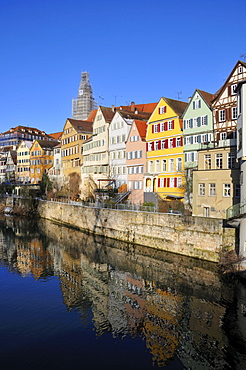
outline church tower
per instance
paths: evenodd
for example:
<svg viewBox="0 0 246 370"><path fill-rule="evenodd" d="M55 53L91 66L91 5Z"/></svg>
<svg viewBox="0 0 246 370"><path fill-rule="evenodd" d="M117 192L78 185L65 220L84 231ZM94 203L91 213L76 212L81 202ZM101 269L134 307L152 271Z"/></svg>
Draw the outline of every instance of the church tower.
<svg viewBox="0 0 246 370"><path fill-rule="evenodd" d="M81 79L78 91L78 96L77 98L72 100L72 117L73 119L82 120L86 120L88 117L91 111L97 108L97 104L94 99L92 95L92 88L89 79L89 73L87 72L82 72L81 75Z"/></svg>

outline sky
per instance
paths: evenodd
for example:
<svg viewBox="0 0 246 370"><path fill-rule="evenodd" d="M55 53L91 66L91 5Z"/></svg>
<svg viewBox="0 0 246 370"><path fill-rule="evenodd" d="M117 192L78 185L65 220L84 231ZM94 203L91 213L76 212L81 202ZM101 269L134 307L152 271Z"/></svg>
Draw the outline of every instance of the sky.
<svg viewBox="0 0 246 370"><path fill-rule="evenodd" d="M187 102L197 88L214 94L223 84L238 60L246 61L246 0L208 0L199 2L191 0L126 0L122 1L116 0L0 0L0 67L0 133L19 125L34 127L49 133L62 131L67 118L72 117L72 99L77 97L81 72L89 71L94 99L102 106L127 105L133 100L136 104L158 102L162 96Z"/></svg>

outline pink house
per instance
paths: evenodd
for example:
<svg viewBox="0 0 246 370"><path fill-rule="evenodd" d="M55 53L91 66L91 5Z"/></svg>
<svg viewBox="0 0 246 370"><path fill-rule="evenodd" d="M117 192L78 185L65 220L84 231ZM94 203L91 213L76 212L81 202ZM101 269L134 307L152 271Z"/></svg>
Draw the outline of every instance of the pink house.
<svg viewBox="0 0 246 370"><path fill-rule="evenodd" d="M126 144L126 157L127 177L128 189L131 193L128 198L132 203L137 204L142 204L144 201L144 178L143 176L146 171L146 145L145 141L147 125L147 121L134 120Z"/></svg>

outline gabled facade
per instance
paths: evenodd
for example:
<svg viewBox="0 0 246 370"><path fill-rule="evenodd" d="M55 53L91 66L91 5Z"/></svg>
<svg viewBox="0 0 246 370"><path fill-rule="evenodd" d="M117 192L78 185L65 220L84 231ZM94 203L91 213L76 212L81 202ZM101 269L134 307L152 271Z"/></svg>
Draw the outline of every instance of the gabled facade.
<svg viewBox="0 0 246 370"><path fill-rule="evenodd" d="M22 141L17 149L17 158L16 175L16 179L18 182L25 183L29 183L30 181L30 149L32 145L32 143L28 141Z"/></svg>
<svg viewBox="0 0 246 370"><path fill-rule="evenodd" d="M217 147L213 149L203 150L198 152L198 170L193 170L193 197L192 212L193 216L220 218L226 218L226 209L240 201L239 166L236 160L236 147Z"/></svg>
<svg viewBox="0 0 246 370"><path fill-rule="evenodd" d="M59 188L64 184L65 180L63 177L62 159L61 154L61 143L58 144L58 145L54 147L54 155L53 166L49 169L48 174L51 181L57 188Z"/></svg>
<svg viewBox="0 0 246 370"><path fill-rule="evenodd" d="M91 176L95 181L100 178L108 178L110 174L109 165L109 126L114 115L116 111L112 108L104 107L100 106L97 111L94 121L93 126L93 138L83 145L83 153L84 159L82 168L82 172L86 178L86 174Z"/></svg>
<svg viewBox="0 0 246 370"><path fill-rule="evenodd" d="M17 159L16 150L16 149L12 150L9 150L7 155L6 162L6 180L14 182L16 180L15 176Z"/></svg>
<svg viewBox="0 0 246 370"><path fill-rule="evenodd" d="M63 173L67 181L69 175L74 172L80 175L81 171L81 166L83 163L82 145L92 134L92 127L93 123L89 121L76 120L68 118L65 123L62 134L61 139L61 147L62 163Z"/></svg>
<svg viewBox="0 0 246 370"><path fill-rule="evenodd" d="M142 120L145 118L150 117L150 113L146 115L146 112L142 115L127 111L120 110L115 112L115 114L109 126L109 152L110 178L116 180L116 186L117 188L124 184L127 184L126 158L126 141L128 137L132 125L135 119Z"/></svg>
<svg viewBox="0 0 246 370"><path fill-rule="evenodd" d="M145 174L145 182L144 191L158 193L159 196L164 199L182 199L184 196L184 164L183 141L182 125L183 126L182 116L187 106L187 103L162 97L160 100L156 108L148 121L146 137L147 163L147 170Z"/></svg>
<svg viewBox="0 0 246 370"><path fill-rule="evenodd" d="M43 174L46 173L48 174L49 169L53 166L54 152L53 153L54 147L59 143L55 141L35 140L31 148L30 149L30 179L32 184L38 184L42 179Z"/></svg>
<svg viewBox="0 0 246 370"><path fill-rule="evenodd" d="M214 128L215 138L219 146L228 146L236 145L236 138L237 116L237 96L235 92L235 88L239 82L246 79L246 62L238 61L224 84L219 91L215 94L215 98L212 103L212 106L214 118Z"/></svg>
<svg viewBox="0 0 246 370"><path fill-rule="evenodd" d="M213 123L213 116L211 107L211 103L213 98L212 94L196 89L192 97L191 97L187 107L183 115L183 129L184 143L185 169L193 169L197 168L198 162L198 150L202 149L206 149L214 146Z"/></svg>
<svg viewBox="0 0 246 370"><path fill-rule="evenodd" d="M147 126L147 122L138 120L135 119L131 127L128 138L126 144L126 158L127 178L128 190L131 192L128 198L132 203L136 204L140 204L144 203L144 174L146 171L146 141L145 141Z"/></svg>

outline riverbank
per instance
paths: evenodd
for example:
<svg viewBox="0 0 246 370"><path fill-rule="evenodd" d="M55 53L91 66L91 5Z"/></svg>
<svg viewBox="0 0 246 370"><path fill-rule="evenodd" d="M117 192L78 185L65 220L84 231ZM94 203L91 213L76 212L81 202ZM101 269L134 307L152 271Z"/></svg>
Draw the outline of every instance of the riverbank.
<svg viewBox="0 0 246 370"><path fill-rule="evenodd" d="M24 212L28 210L36 211L37 215L42 218L48 219L57 223L66 225L92 234L99 235L109 238L123 241L128 243L135 244L199 259L219 263L227 254L235 252L236 242L236 229L224 227L222 219L216 219L168 214L126 211L86 207L80 204L74 205L51 201L35 200L32 203L30 199L15 198L12 202L13 206ZM10 197L4 204L10 207Z"/></svg>

